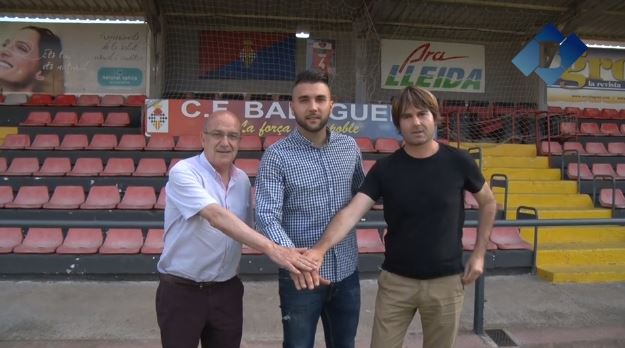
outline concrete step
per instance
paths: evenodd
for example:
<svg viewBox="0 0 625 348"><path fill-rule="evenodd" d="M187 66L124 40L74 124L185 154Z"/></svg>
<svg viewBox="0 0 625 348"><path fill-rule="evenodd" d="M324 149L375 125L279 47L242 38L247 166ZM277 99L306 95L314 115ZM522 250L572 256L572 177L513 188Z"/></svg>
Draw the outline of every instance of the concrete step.
<svg viewBox="0 0 625 348"><path fill-rule="evenodd" d="M560 266L579 266L602 265L625 264L625 242L618 242L584 243L581 242L577 243L556 243L542 244L538 250L537 259L537 266L544 267L555 265Z"/></svg>
<svg viewBox="0 0 625 348"><path fill-rule="evenodd" d="M577 193L577 183L574 181L560 181L526 180L509 180L509 194L528 193L541 193L546 194L550 193L565 194L572 194ZM496 192L501 189L494 188ZM490 178L487 178L488 181Z"/></svg>
<svg viewBox="0 0 625 348"><path fill-rule="evenodd" d="M460 148L467 149L473 147L479 147L482 149L482 153L483 157L488 156L513 156L534 157L537 155L536 150L536 146L531 144L504 144L482 143L461 143ZM451 146L456 146L456 143L450 143Z"/></svg>
<svg viewBox="0 0 625 348"><path fill-rule="evenodd" d="M539 219L584 219L607 218L611 218L611 211L608 209L595 208L593 209L538 209ZM516 219L516 209L509 209L506 213L507 219Z"/></svg>
<svg viewBox="0 0 625 348"><path fill-rule="evenodd" d="M548 158L544 157L535 157L513 156L487 156L483 158L482 167L485 168L495 167L514 168L533 168L544 169L549 168Z"/></svg>
<svg viewBox="0 0 625 348"><path fill-rule="evenodd" d="M553 193L549 194L535 194L529 193L525 194L508 194L508 209L515 209L520 206L528 206L540 209L590 209L594 207L593 203L590 196L581 194L557 194ZM504 194L500 192L496 192L495 195L498 203L504 205Z"/></svg>
<svg viewBox="0 0 625 348"><path fill-rule="evenodd" d="M547 169L525 168L516 168L494 167L492 168L486 168L482 169L485 178L489 179L492 174L505 174L509 181L516 180L524 180L547 181L551 180L556 181L560 181L561 179L560 169Z"/></svg>
<svg viewBox="0 0 625 348"><path fill-rule="evenodd" d="M621 282L625 281L625 264L615 264L613 265L604 265L560 266L553 266L539 267L537 270L538 275L544 279L554 283L564 283L568 282L575 283L594 283L617 282Z"/></svg>
<svg viewBox="0 0 625 348"><path fill-rule="evenodd" d="M556 227L539 227L539 245L547 243L571 243L586 242L625 243L625 226L560 226ZM533 243L534 237L534 227L524 227L520 229L521 237L530 243Z"/></svg>

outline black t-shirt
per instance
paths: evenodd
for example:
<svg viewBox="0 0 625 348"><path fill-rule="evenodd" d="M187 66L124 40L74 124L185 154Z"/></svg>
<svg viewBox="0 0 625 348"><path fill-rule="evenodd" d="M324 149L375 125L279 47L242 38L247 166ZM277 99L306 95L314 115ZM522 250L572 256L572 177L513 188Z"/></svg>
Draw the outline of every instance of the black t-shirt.
<svg viewBox="0 0 625 348"><path fill-rule="evenodd" d="M457 274L463 272L461 239L464 220L464 208L463 191L478 192L484 184L484 178L475 162L467 152L440 143L439 149L434 155L421 159L409 156L402 148L385 158L378 160L369 172L359 191L376 200L382 196L384 205L384 217L388 226L388 232L385 238L385 259L382 268L390 272L403 276L419 279L428 279Z"/></svg>

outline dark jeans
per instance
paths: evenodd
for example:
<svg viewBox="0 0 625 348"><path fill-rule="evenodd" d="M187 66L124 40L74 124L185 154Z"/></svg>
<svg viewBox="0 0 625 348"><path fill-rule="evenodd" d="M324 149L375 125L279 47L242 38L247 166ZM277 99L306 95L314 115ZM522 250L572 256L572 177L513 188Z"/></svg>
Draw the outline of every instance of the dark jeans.
<svg viewBox="0 0 625 348"><path fill-rule="evenodd" d="M238 276L224 282L209 284L195 283L189 280L176 279L170 276L166 279L161 278L156 295L156 305L157 319L161 334L161 340L163 348L197 348L199 341L203 347L236 348L240 346L242 334L242 309L243 285Z"/></svg>
<svg viewBox="0 0 625 348"><path fill-rule="evenodd" d="M321 286L313 290L297 290L287 271L279 270L279 291L281 306L284 339L283 348L313 348L318 318L321 317L324 330L326 344L326 348L353 348L359 319L360 301L360 288L358 271L341 281L327 286Z"/></svg>

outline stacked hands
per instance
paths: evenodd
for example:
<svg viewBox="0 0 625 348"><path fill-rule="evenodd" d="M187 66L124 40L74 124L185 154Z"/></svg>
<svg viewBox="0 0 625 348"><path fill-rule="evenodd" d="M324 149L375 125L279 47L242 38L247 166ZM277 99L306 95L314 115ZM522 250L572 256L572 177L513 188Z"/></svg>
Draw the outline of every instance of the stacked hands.
<svg viewBox="0 0 625 348"><path fill-rule="evenodd" d="M323 260L324 252L314 248L309 249L305 248L289 248L275 245L271 252L267 254L271 260L290 272L290 275L295 285L298 290L307 289L311 290L321 285L327 285L331 283L328 280L321 278L319 273Z"/></svg>

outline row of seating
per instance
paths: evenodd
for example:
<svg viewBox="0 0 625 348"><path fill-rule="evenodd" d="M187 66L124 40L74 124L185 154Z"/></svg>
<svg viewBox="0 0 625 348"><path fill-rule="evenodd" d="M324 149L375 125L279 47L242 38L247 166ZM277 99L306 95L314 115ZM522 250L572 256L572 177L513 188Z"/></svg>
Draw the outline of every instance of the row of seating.
<svg viewBox="0 0 625 348"><path fill-rule="evenodd" d="M0 103L7 105L40 106L105 106L109 107L124 106L143 106L147 97L144 95L129 95L125 97L122 95L105 95L101 97L99 95L87 94L78 95L66 94L54 96L49 94L41 93L36 93L31 95L18 93L5 95L0 98Z"/></svg>
<svg viewBox="0 0 625 348"><path fill-rule="evenodd" d="M604 188L600 190L599 199L599 203L602 207L611 208L614 204L614 208L625 209L625 196L621 189L616 189Z"/></svg>
<svg viewBox="0 0 625 348"><path fill-rule="evenodd" d="M592 169L585 163L567 163L567 176L572 179L591 180L596 176L604 176L611 177L617 180L621 180L625 179L625 163L618 163L616 166L616 170L610 163L596 163L592 164ZM602 180L606 180L603 177Z"/></svg>
<svg viewBox="0 0 625 348"><path fill-rule="evenodd" d="M125 127L130 125L130 115L126 112L108 112L106 118L102 112L89 111L81 113L80 118L76 112L70 111L60 111L55 113L53 118L50 112L46 111L31 111L23 122L18 123L21 126L42 126L65 127L77 126L82 127Z"/></svg>
<svg viewBox="0 0 625 348"><path fill-rule="evenodd" d="M587 108L581 109L577 107L567 107L563 108L550 106L548 109L549 114L572 116L579 118L609 119L625 119L625 109L618 110L611 108L605 108L601 109L597 108Z"/></svg>
<svg viewBox="0 0 625 348"><path fill-rule="evenodd" d="M621 124L613 123L607 123L605 122L600 124L593 122L582 122L578 128L576 122L561 122L559 128L560 132L560 136L574 136L579 135L602 136L621 136L625 135L625 123Z"/></svg>
<svg viewBox="0 0 625 348"><path fill-rule="evenodd" d="M561 155L566 152L576 151L579 155L602 156L625 156L625 142L609 142L606 148L605 143L595 142L587 142L585 145L580 142L575 142L571 141L561 144L558 142L550 141L543 141L541 144L541 154Z"/></svg>

